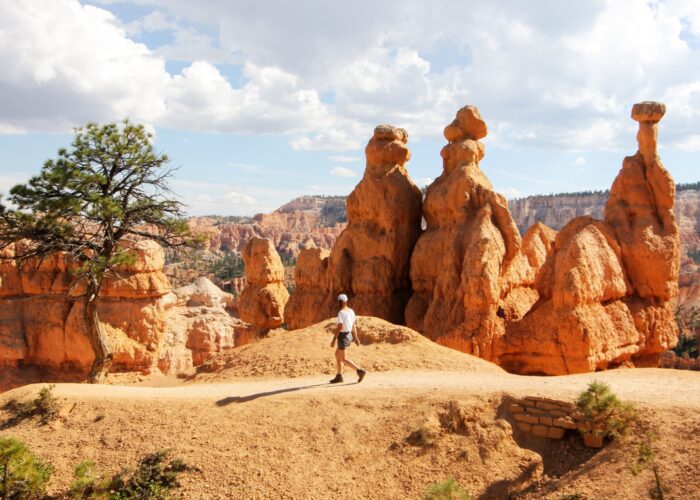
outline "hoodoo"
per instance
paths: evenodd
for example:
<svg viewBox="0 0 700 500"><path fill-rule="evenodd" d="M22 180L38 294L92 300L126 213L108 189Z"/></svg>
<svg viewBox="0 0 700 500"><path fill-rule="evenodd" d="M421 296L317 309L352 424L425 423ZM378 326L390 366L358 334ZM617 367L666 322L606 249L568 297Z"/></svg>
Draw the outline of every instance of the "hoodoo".
<svg viewBox="0 0 700 500"><path fill-rule="evenodd" d="M179 301L180 291L171 294L170 283L163 273L164 251L156 242L145 240L137 242L125 242L134 257L133 262L122 265L117 274L106 281L98 307L98 315L114 354L113 371L147 371L158 369L168 374L187 371L216 353L233 346L234 327L238 326L224 308L231 295L218 292L225 298L209 304L205 312L191 301ZM11 259L0 262L0 321L0 364L42 367L58 374L87 372L95 356L84 333L81 301L74 296L82 291L70 288L75 278L65 256L58 253L40 263L28 263L21 271ZM208 330L213 327L212 318L216 318L216 335ZM185 321L195 314L199 315L199 321ZM198 340L208 331L207 340Z"/></svg>
<svg viewBox="0 0 700 500"><path fill-rule="evenodd" d="M501 282L507 267L518 254L521 244L521 237L507 207L506 199L493 191L492 185L479 167L479 161L484 157L485 149L480 140L487 135L487 127L475 106L465 106L457 112L455 120L445 128L444 135L449 143L442 149L443 173L428 187L423 207L427 228L418 240L411 261L411 277L414 293L406 308L407 325L439 343L492 360L494 339L505 334L505 320L499 308L501 297Z"/></svg>
<svg viewBox="0 0 700 500"><path fill-rule="evenodd" d="M507 325L507 335L499 345L498 362L508 370L523 373L563 374L590 371L625 364L640 366L657 366L661 353L676 344L677 332L673 311L677 300L680 253L679 231L673 213L675 190L673 181L661 163L656 151L657 124L665 112L663 103L645 102L633 106L632 118L639 122L638 142L640 147L635 155L624 159L622 169L613 183L603 222L585 216L573 219L559 233L544 265L537 276L535 285L541 298L523 320Z"/></svg>
<svg viewBox="0 0 700 500"><path fill-rule="evenodd" d="M241 319L250 324L259 334L282 325L285 305L289 298L289 294L284 284L284 268L281 260L271 240L254 237L246 245L243 252L243 258L245 266L247 285L238 300L238 309Z"/></svg>
<svg viewBox="0 0 700 500"><path fill-rule="evenodd" d="M300 253L297 276L300 286L292 296L286 322L293 328L307 326L334 315L336 294L343 292L350 296L353 309L360 315L377 317L399 324L404 323L404 309L411 292L409 273L410 257L420 232L421 216L421 192L408 175L405 164L410 158L405 130L387 125L378 125L365 150L367 162L363 178L347 199L348 225L339 236L328 257L313 249ZM307 270L326 273L325 279L306 279ZM319 289L326 293L325 303L319 299Z"/></svg>

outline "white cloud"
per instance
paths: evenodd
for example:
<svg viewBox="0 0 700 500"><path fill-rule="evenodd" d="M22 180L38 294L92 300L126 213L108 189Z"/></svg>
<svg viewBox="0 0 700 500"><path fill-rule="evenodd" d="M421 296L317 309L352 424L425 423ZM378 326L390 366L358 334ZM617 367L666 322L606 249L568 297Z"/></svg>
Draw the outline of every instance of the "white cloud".
<svg viewBox="0 0 700 500"><path fill-rule="evenodd" d="M427 177L423 177L415 180L416 185L421 188L430 185L434 180L434 178Z"/></svg>
<svg viewBox="0 0 700 500"><path fill-rule="evenodd" d="M360 158L351 156L343 155L331 155L330 157L329 155L329 160L334 161L332 162L347 163L351 163L360 162L361 160Z"/></svg>
<svg viewBox="0 0 700 500"><path fill-rule="evenodd" d="M676 144L676 147L684 151L693 152L700 152L700 134L694 134L696 135L691 135Z"/></svg>
<svg viewBox="0 0 700 500"><path fill-rule="evenodd" d="M330 174L337 177L342 177L349 178L356 177L357 173L350 169L344 167L336 166L330 170Z"/></svg>
<svg viewBox="0 0 700 500"><path fill-rule="evenodd" d="M646 99L666 99L669 111L661 132L666 144L688 144L697 128L700 97L700 15L696 0L592 0L584 4L550 0L527 5L515 0L457 3L449 9L436 9L431 2L415 0L346 3L313 1L244 3L221 0L132 0L155 9L127 26L103 9L80 5L77 0L6 0L0 4L0 122L5 130L63 130L90 120L114 120L127 116L159 126L216 132L288 135L293 150L360 150L376 124L386 122L407 128L410 136L438 136L460 106L469 103L477 104L495 136L486 139L502 148L528 146L574 150L628 148L631 123L628 118L631 103ZM174 41L151 49L128 38L132 34L171 32ZM242 84L228 81L215 65L224 62L242 63ZM172 78L165 70L165 59L192 63Z"/></svg>
<svg viewBox="0 0 700 500"><path fill-rule="evenodd" d="M256 206L257 202L253 197L237 191L227 191L223 196L224 199L230 201L239 205Z"/></svg>
<svg viewBox="0 0 700 500"><path fill-rule="evenodd" d="M576 157L573 163L574 163L574 166L579 167L583 167L587 162L586 158L582 156L577 156L579 157Z"/></svg>

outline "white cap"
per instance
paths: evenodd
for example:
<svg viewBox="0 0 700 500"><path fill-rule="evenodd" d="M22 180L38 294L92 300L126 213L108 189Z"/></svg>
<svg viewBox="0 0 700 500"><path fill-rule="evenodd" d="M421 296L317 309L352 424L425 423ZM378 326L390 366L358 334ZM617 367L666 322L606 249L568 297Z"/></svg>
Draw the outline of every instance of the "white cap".
<svg viewBox="0 0 700 500"><path fill-rule="evenodd" d="M347 303L348 302L348 298L346 294L340 294L339 296L338 294L337 300L341 302Z"/></svg>

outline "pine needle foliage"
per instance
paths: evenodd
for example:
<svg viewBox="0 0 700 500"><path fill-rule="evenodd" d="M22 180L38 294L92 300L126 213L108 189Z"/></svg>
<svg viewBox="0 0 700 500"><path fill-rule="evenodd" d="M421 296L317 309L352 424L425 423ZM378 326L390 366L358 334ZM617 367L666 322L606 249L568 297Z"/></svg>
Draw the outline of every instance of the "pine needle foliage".
<svg viewBox="0 0 700 500"><path fill-rule="evenodd" d="M43 462L32 453L23 442L11 437L0 438L0 499L4 500L15 499L37 499L43 497L46 485L52 473L52 468Z"/></svg>
<svg viewBox="0 0 700 500"><path fill-rule="evenodd" d="M144 456L135 470L124 469L108 480L97 473L95 464L90 461L81 462L76 468L74 481L71 485L69 492L69 497L79 499L132 500L160 500L169 498L170 492L179 486L178 475L186 471L193 471L197 469L186 464L180 459L167 460L169 454L169 450L162 450L157 452Z"/></svg>
<svg viewBox="0 0 700 500"><path fill-rule="evenodd" d="M630 425L636 418L636 411L631 404L621 402L613 392L608 384L598 381L592 381L586 390L580 394L576 402L576 406L583 416L591 425L591 434L613 439L619 438L626 434Z"/></svg>

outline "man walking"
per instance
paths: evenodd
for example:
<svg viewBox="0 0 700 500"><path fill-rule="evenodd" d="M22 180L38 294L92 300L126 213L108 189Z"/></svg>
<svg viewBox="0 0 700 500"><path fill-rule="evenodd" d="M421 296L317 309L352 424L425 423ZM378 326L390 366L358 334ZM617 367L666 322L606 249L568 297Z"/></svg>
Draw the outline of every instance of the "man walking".
<svg viewBox="0 0 700 500"><path fill-rule="evenodd" d="M337 320L337 328L331 343L331 348L335 347L337 341L337 348L335 354L336 360L337 374L329 383L339 383L343 382L342 372L345 364L356 370L358 377L358 383L361 382L366 374L366 371L360 367L351 360L345 357L345 350L352 344L353 338L357 346L360 346L355 323L356 316L353 310L347 305L348 299L346 294L341 294L337 297L339 309Z"/></svg>

